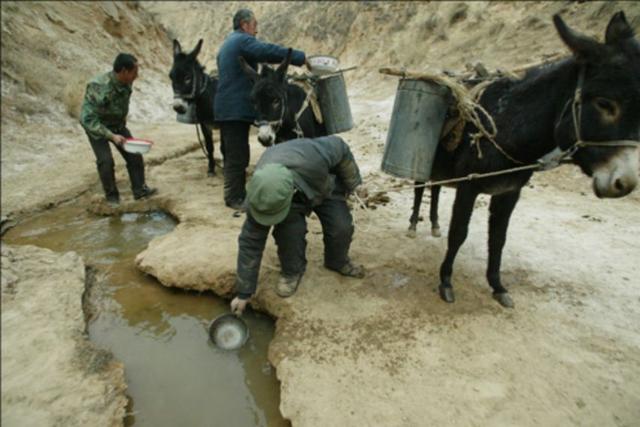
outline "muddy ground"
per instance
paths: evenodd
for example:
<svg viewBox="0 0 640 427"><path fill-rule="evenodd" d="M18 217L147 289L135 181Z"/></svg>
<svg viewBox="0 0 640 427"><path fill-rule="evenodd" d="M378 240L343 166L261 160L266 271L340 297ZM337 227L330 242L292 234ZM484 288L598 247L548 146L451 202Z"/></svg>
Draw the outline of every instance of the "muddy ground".
<svg viewBox="0 0 640 427"><path fill-rule="evenodd" d="M412 192L392 190L400 181L382 173L379 168L397 80L376 74L374 63L347 78L355 127L342 135L355 154L370 193L386 189L389 201L369 210L355 209L356 228L351 257L367 266L368 276L361 280L344 278L323 268L320 224L313 216L309 222L308 270L296 295L283 301L272 290L278 275L278 261L272 240L266 247L258 292L251 305L277 316L277 332L268 354L282 384L281 413L296 426L354 425L389 426L440 425L637 425L640 415L640 283L637 275L640 192L617 200L599 200L592 194L590 180L571 165L535 176L524 190L511 222L502 265L503 278L517 306L509 311L493 301L485 278L488 197L478 199L468 237L455 263L456 304L444 304L437 295L437 272L446 248L446 233L454 190L443 189L440 212L444 237L432 238L427 223L420 223L416 239L406 237ZM32 248L9 247L3 243L2 272L2 423L14 426L26 418L38 425L55 425L69 410L80 411L90 425L109 425L124 414L122 380L116 360L106 376L72 364L71 373L80 379L72 384L59 380L64 395L91 392L94 383L79 387L86 380L114 390L99 407L45 393L41 363L24 347L34 340L63 367L72 360L71 349L85 342L79 300L84 289L83 262L72 254L58 255ZM132 202L122 160L117 157L119 186L124 197L121 211L164 208L181 222L171 234L153 240L135 260L140 269L157 277L163 285L192 289L210 289L227 298L232 291L238 232L243 221L223 205L221 176L206 178L206 162L199 151L194 128L176 123L170 111L150 120L131 120L132 133L157 142L146 159L148 182L160 190L149 202ZM102 214L110 213L101 202L92 154L80 128L70 120L45 122L37 117L58 117L55 112L27 113L11 110L4 99L18 107L28 105L3 86L2 167L2 216L14 221L90 190L96 196L87 208ZM612 5L595 4L582 11L577 3L565 2L563 6L581 30L602 33ZM39 336L38 316L26 315L31 312L64 314L57 326L64 340L49 341ZM548 17L554 4L532 3L536 18L529 29L532 34L553 39ZM526 40L514 37L502 59L510 67L526 63ZM32 289L33 281L58 282L73 283L72 295L40 296L47 288ZM496 20L481 22L483 3L470 3L465 12L478 31L489 31ZM529 18L525 7L496 4L490 9L505 18L514 12L522 22ZM436 52L448 43L473 37L457 27L434 45ZM361 45L343 45L344 58L359 58L367 52ZM493 46L477 57L499 60L499 47ZM24 144L44 131L52 144ZM536 59L558 51L541 45L535 48ZM252 165L263 150L252 136ZM424 11L426 18L459 6L438 6L440 12ZM358 14L348 31L356 32L358 19L368 19L365 12ZM463 68L463 53L449 62ZM28 297L29 310L19 303L21 292ZM388 13L395 13L391 5L382 3ZM216 132L216 158L220 158ZM170 98L164 91L157 99Z"/></svg>

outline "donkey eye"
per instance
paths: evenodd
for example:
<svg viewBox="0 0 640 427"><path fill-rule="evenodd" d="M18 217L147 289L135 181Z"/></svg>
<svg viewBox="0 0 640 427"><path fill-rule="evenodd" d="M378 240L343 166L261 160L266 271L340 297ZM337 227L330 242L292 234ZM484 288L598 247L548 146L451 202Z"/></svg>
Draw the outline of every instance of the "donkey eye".
<svg viewBox="0 0 640 427"><path fill-rule="evenodd" d="M619 112L619 108L617 103L608 99L600 97L598 97L593 100L594 105L600 112L602 114L608 118L613 118L617 117Z"/></svg>
<svg viewBox="0 0 640 427"><path fill-rule="evenodd" d="M188 78L184 78L186 79L184 80L186 84L189 84L191 82L191 78L190 77L186 77Z"/></svg>
<svg viewBox="0 0 640 427"><path fill-rule="evenodd" d="M273 107L277 107L275 108L279 107L280 103L280 100L277 99L272 102Z"/></svg>

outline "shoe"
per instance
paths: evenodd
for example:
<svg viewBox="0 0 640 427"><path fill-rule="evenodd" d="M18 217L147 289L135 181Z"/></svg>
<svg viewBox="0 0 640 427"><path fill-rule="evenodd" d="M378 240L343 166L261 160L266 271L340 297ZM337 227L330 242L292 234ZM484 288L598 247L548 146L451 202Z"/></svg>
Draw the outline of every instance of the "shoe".
<svg viewBox="0 0 640 427"><path fill-rule="evenodd" d="M244 204L244 201L235 201L233 202L225 203L227 207L241 212L245 212L246 210L246 208Z"/></svg>
<svg viewBox="0 0 640 427"><path fill-rule="evenodd" d="M358 278L365 278L365 268L361 265L355 265L349 260L345 265L336 271L340 274L344 276Z"/></svg>
<svg viewBox="0 0 640 427"><path fill-rule="evenodd" d="M292 276L281 276L277 284L276 289L276 294L283 298L289 297L295 293L297 289L302 278L303 274L299 274Z"/></svg>
<svg viewBox="0 0 640 427"><path fill-rule="evenodd" d="M148 186L144 185L140 193L136 194L134 194L134 199L137 200L150 197L158 192L156 188L149 188Z"/></svg>
<svg viewBox="0 0 640 427"><path fill-rule="evenodd" d="M107 205L112 208L116 208L119 206L120 202L119 197L107 197L106 200Z"/></svg>

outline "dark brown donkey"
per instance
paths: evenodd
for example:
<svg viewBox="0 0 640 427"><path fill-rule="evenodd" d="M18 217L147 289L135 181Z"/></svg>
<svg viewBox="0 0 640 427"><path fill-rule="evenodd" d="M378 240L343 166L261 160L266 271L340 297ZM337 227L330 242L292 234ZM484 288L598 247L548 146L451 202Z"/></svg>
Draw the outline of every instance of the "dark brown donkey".
<svg viewBox="0 0 640 427"><path fill-rule="evenodd" d="M169 75L172 82L174 96L173 109L180 114L185 114L190 103L195 105L197 123L201 128L205 142L203 149L208 161L208 176L215 176L215 164L213 154L213 138L212 134L214 123L214 99L217 87L217 80L204 72L204 67L196 60L202 46L203 41L201 38L194 49L188 53L183 53L179 41L173 39L173 49L174 61ZM224 149L221 145L221 150L224 156Z"/></svg>
<svg viewBox="0 0 640 427"><path fill-rule="evenodd" d="M436 180L466 176L471 173L482 174L534 163L551 152L570 158L587 175L593 178L593 190L597 197L621 197L630 193L638 184L638 146L640 138L640 45L622 11L611 18L606 30L604 44L571 30L557 14L552 19L561 38L573 53L572 57L530 71L520 80L501 78L487 87L479 102L494 120L497 130L496 138L482 137L475 145L470 143L478 129L470 123L466 125L462 142L452 154L438 147L432 179ZM448 247L440 269L440 297L447 302L454 302L454 293L451 279L455 257L466 238L475 200L480 193L491 195L488 238L489 254L486 276L495 298L504 307L513 307L513 302L500 280L501 255L506 239L509 220L519 198L521 189L532 176L532 169L507 174L460 182L456 186L456 193L448 236ZM482 124L489 130L488 120Z"/></svg>
<svg viewBox="0 0 640 427"><path fill-rule="evenodd" d="M259 74L240 56L239 60L244 71L253 83L251 99L258 116L255 124L258 128L258 141L265 146L301 137L311 138L328 135L325 126L317 121L308 102L306 92L299 86L287 82L287 70L290 62L292 50L289 49L287 56L275 71L267 65L263 65Z"/></svg>

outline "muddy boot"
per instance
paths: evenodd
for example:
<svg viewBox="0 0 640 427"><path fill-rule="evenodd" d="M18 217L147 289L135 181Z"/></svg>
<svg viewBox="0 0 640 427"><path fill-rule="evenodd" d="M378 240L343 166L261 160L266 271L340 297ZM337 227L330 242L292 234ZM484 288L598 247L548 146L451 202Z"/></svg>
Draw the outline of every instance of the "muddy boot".
<svg viewBox="0 0 640 427"><path fill-rule="evenodd" d="M365 268L361 265L355 265L349 260L344 266L337 270L333 270L344 276L358 278L365 278Z"/></svg>
<svg viewBox="0 0 640 427"><path fill-rule="evenodd" d="M277 284L276 289L276 293L281 297L285 298L293 295L296 291L302 278L303 274L299 274L292 276L281 276Z"/></svg>
<svg viewBox="0 0 640 427"><path fill-rule="evenodd" d="M146 185L144 185L141 190L140 190L134 194L134 199L137 200L148 198L152 196L157 193L157 189L155 188L151 188Z"/></svg>
<svg viewBox="0 0 640 427"><path fill-rule="evenodd" d="M106 199L107 205L112 208L116 208L119 207L120 202L119 197L117 194L116 196L110 195L112 196L107 196Z"/></svg>

